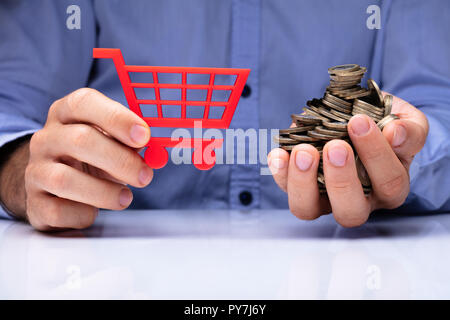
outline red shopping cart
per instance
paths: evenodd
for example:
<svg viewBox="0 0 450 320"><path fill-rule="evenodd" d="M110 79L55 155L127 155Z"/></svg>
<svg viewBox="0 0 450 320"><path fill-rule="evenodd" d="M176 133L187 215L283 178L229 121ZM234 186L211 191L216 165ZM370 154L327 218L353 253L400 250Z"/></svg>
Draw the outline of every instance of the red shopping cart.
<svg viewBox="0 0 450 320"><path fill-rule="evenodd" d="M224 129L229 127L231 121L250 71L249 69L216 68L179 67L142 66L125 65L120 49L93 48L93 58L109 58L113 59L129 108L148 123L149 127L190 128L196 127ZM157 137L152 136L149 141L144 156L145 161L151 168L158 169L164 167L168 160L168 153L166 148L188 148L193 149L192 160L195 167L201 170L207 170L213 167L215 163L215 149L222 146L223 139L183 138ZM161 100L161 89L176 89L181 90L181 100ZM187 98L187 90L208 90L205 101L192 101ZM165 117L161 106L181 106L181 117ZM161 73L181 75L181 83L164 83L158 80ZM187 106L204 106L203 116L199 118L192 118L188 116L186 110ZM148 73L152 78L153 82L132 82L129 73ZM188 75L209 75L209 80L207 84L188 84ZM138 99L135 90L137 88L146 88L154 91L154 99ZM230 85L215 84L216 75L222 75L236 77L234 84ZM229 91L229 98L225 101L213 101L212 97L214 90ZM222 117L216 119L210 117L210 110L215 107L224 107ZM147 106L156 106L157 114L145 117L142 111Z"/></svg>

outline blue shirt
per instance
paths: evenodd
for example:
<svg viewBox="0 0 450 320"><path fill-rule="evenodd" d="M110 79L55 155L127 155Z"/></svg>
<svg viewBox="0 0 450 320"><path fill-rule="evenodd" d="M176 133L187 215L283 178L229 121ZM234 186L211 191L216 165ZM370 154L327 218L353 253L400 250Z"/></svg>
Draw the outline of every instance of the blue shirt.
<svg viewBox="0 0 450 320"><path fill-rule="evenodd" d="M91 53L94 47L121 48L126 64L145 65L212 67L240 67L252 69L247 82L252 94L240 101L230 127L246 129L283 128L290 126L290 113L299 112L305 101L323 95L328 79L327 68L337 64L356 63L367 67L369 71L365 78L374 78L383 89L410 102L426 114L430 123L429 137L423 150L416 156L411 167L411 191L406 204L397 210L424 212L450 211L450 147L450 1L397 0L393 1L357 0L342 1L254 0L219 1L205 0L186 1L50 0L35 1L1 0L0 8L0 145L41 128L45 122L49 106L57 99L81 87L92 87L127 106L114 65L110 60L94 60ZM260 175L261 164L216 165L211 171L199 171L191 165L169 165L156 172L154 180L148 188L134 190L133 208L223 208L238 209L261 208L287 208L287 197L275 184L271 176ZM381 29L368 29L366 22L371 15L365 11L372 3L381 6ZM81 11L81 29L69 29L66 25L68 6L77 4ZM252 194L252 202L245 206L238 197L245 190ZM152 128L152 135L163 136L171 131Z"/></svg>

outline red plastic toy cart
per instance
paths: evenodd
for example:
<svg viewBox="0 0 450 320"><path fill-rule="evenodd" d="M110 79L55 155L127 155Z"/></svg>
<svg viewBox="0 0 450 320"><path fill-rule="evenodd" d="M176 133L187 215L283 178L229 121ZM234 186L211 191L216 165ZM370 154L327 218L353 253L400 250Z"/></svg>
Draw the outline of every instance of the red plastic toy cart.
<svg viewBox="0 0 450 320"><path fill-rule="evenodd" d="M150 127L189 128L194 128L195 124L200 122L202 128L210 128L225 129L229 127L231 121L250 71L249 69L216 68L179 67L142 66L125 65L120 49L93 48L93 58L112 58L114 63L130 109L147 122ZM223 139L182 138L158 137L152 136L149 141L144 156L145 161L151 168L158 169L164 167L168 160L168 153L166 148L189 148L194 149L192 156L194 166L201 170L207 170L213 167L215 163L215 154L214 149L222 146ZM160 89L181 89L181 100L161 100ZM187 99L187 89L202 90L207 90L206 101L191 101ZM129 72L148 73L152 75L153 83L131 82ZM162 105L181 106L181 118L164 117ZM162 83L158 81L158 73L181 74L181 83ZM204 106L203 118L189 118L186 114L186 106ZM187 81L188 75L199 74L209 75L209 84L189 84ZM138 99L135 92L134 88L153 88L155 99ZM233 85L215 85L215 75L237 76ZM230 94L227 101L212 101L213 90L229 90ZM157 106L157 116L148 117L143 116L142 109L147 105ZM221 119L211 119L210 114L210 107L225 107Z"/></svg>

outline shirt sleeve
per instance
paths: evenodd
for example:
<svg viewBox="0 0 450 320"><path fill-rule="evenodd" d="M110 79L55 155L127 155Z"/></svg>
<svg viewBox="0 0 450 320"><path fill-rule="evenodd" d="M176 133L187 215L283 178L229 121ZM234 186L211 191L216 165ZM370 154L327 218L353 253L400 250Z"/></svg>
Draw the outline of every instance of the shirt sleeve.
<svg viewBox="0 0 450 320"><path fill-rule="evenodd" d="M381 83L382 89L395 95L409 102L425 113L429 122L429 133L425 146L416 156L412 163L410 172L411 182L411 191L404 208L408 212L450 212L450 58L450 18L450 2L434 0L428 1L412 0L389 1L382 12L385 17L377 40L374 58L374 70L380 70L378 77Z"/></svg>
<svg viewBox="0 0 450 320"><path fill-rule="evenodd" d="M49 0L37 1L11 0L1 0L0 5L0 149L7 143L27 134L32 133L42 128L47 117L48 109L54 101L79 88L86 86L90 73L92 61L92 50L96 42L96 31L95 18L90 1L53 1ZM68 7L75 4L80 8L80 29L74 29L68 28L66 22L70 15L67 11ZM6 211L0 208L0 217L7 217Z"/></svg>

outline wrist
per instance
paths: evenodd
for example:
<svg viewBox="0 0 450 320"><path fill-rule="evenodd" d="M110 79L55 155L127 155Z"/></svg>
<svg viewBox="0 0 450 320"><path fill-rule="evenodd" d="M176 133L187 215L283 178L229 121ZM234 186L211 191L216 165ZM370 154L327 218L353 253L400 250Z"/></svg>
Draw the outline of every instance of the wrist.
<svg viewBox="0 0 450 320"><path fill-rule="evenodd" d="M25 219L26 215L26 202L25 181L24 176L29 157L29 140L30 136L27 136L13 141L7 144L0 149L2 155L0 161L0 204L6 212L16 218Z"/></svg>

